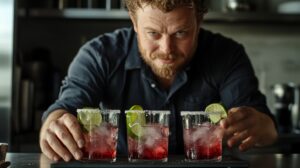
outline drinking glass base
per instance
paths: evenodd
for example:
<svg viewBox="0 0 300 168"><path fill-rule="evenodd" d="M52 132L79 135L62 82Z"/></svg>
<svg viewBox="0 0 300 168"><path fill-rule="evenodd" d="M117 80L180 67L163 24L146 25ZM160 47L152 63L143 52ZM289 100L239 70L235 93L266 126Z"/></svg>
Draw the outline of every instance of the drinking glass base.
<svg viewBox="0 0 300 168"><path fill-rule="evenodd" d="M145 159L138 159L128 158L128 161L131 162L167 162L168 160L168 158L159 159L155 160Z"/></svg>
<svg viewBox="0 0 300 168"><path fill-rule="evenodd" d="M84 158L79 161L86 162L116 162L116 158L110 159L92 159Z"/></svg>
<svg viewBox="0 0 300 168"><path fill-rule="evenodd" d="M193 159L185 158L185 161L188 162L221 162L222 160L222 156L218 157L210 159Z"/></svg>

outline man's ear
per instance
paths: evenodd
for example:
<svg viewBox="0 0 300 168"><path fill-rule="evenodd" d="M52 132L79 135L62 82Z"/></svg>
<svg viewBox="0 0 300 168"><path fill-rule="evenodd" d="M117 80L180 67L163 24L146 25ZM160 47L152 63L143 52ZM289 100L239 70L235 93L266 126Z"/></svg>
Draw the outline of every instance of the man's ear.
<svg viewBox="0 0 300 168"><path fill-rule="evenodd" d="M129 15L134 28L134 31L137 32L137 24L136 21L137 23L137 19L135 15L136 14L134 14L131 12L129 12Z"/></svg>

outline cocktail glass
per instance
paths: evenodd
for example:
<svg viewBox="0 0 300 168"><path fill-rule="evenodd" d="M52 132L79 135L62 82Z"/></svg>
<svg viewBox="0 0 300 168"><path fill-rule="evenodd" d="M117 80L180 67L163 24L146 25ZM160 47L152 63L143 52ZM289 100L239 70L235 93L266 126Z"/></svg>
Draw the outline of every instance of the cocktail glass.
<svg viewBox="0 0 300 168"><path fill-rule="evenodd" d="M222 147L223 129L220 127L218 122L216 123L212 122L210 118L214 118L220 116L221 119L222 112L211 112L209 113L201 111L182 111L181 114L182 118L183 130L184 148L185 154L185 161L222 161ZM217 114L219 116L213 116Z"/></svg>
<svg viewBox="0 0 300 168"><path fill-rule="evenodd" d="M130 162L143 161L157 161L166 162L168 159L168 149L169 127L169 117L170 111L161 111L139 110L129 110L125 111L126 115L127 129L128 153L128 159Z"/></svg>
<svg viewBox="0 0 300 168"><path fill-rule="evenodd" d="M82 128L85 142L84 148L82 149L83 153L83 159L81 160L88 161L105 161L116 162L116 157L117 151L116 153L118 134L118 127L120 110L110 110L88 109L77 109L77 117Z"/></svg>

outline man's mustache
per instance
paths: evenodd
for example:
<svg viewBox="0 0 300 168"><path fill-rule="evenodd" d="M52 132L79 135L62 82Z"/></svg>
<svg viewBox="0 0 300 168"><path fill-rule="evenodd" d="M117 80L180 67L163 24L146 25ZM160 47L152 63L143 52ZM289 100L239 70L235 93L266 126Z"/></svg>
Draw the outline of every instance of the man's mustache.
<svg viewBox="0 0 300 168"><path fill-rule="evenodd" d="M161 59L169 59L170 60L175 59L179 56L176 54L167 54L159 53L155 53L151 55L152 60L153 59L158 59L156 58Z"/></svg>

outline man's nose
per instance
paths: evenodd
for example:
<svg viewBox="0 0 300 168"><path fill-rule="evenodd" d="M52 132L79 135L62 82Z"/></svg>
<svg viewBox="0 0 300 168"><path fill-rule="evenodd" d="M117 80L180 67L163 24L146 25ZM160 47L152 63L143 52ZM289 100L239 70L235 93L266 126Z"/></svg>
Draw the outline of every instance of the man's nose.
<svg viewBox="0 0 300 168"><path fill-rule="evenodd" d="M165 54L171 54L172 52L173 45L172 43L172 39L169 37L167 36L161 39L160 50Z"/></svg>

